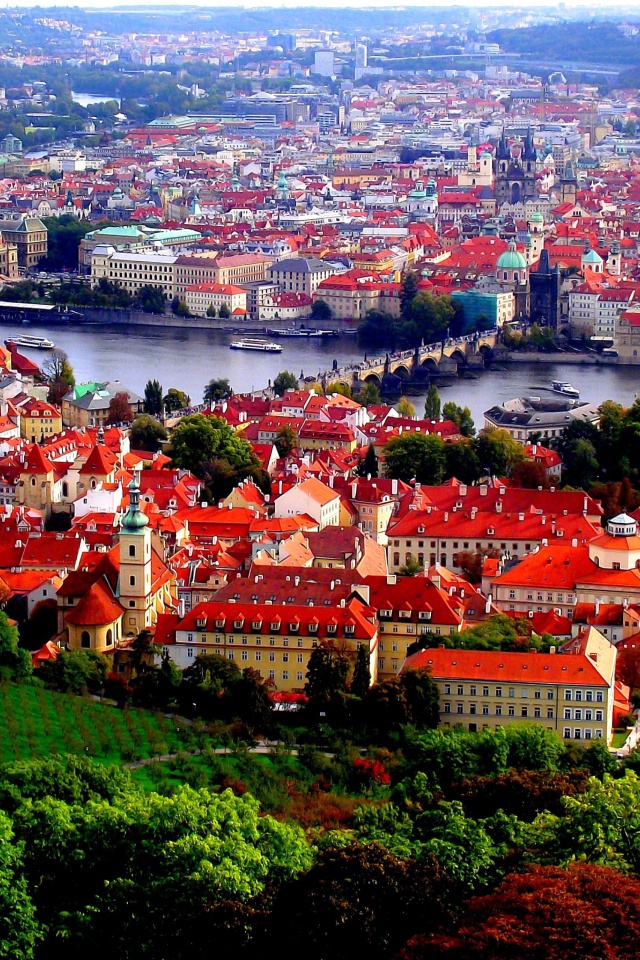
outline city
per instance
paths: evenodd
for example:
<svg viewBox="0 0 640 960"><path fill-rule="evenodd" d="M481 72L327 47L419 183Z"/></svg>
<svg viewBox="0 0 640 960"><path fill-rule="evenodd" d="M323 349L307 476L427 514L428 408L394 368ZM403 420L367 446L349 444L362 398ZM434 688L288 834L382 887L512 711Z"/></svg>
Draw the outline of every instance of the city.
<svg viewBox="0 0 640 960"><path fill-rule="evenodd" d="M1 957L105 958L262 958L300 946L315 960L344 960L365 946L377 960L558 960L573 956L635 960L640 922L640 719L640 106L640 17L632 7L577 8L215 8L8 8L0 11L0 738Z"/></svg>

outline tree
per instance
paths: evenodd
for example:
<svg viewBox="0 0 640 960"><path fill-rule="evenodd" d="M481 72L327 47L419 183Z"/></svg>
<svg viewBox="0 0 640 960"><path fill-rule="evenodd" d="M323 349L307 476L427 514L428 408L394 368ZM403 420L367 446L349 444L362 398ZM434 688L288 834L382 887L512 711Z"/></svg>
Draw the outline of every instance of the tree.
<svg viewBox="0 0 640 960"><path fill-rule="evenodd" d="M190 398L186 393L175 388L170 388L163 400L164 407L167 413L170 413L185 409L189 407L191 402Z"/></svg>
<svg viewBox="0 0 640 960"><path fill-rule="evenodd" d="M393 349L399 336L398 324L395 318L388 312L376 310L369 310L366 315L364 323L360 324L357 331L358 341L364 347L384 348Z"/></svg>
<svg viewBox="0 0 640 960"><path fill-rule="evenodd" d="M613 869L576 862L565 869L554 866L532 866L523 873L509 875L492 894L472 899L465 907L457 930L454 934L433 932L413 938L398 956L402 960L507 960L517 957L524 960L582 960L586 957L616 960L633 960L637 955L637 945L640 934L640 881L623 875Z"/></svg>
<svg viewBox="0 0 640 960"><path fill-rule="evenodd" d="M466 437L473 437L475 433L475 427L469 407L463 408L451 401L447 401L444 405L442 412L443 419L453 422L458 428L461 434Z"/></svg>
<svg viewBox="0 0 640 960"><path fill-rule="evenodd" d="M352 394L351 388L348 384L340 382L335 382L327 387L326 392L326 396L339 395L349 398L351 398Z"/></svg>
<svg viewBox="0 0 640 960"><path fill-rule="evenodd" d="M447 335L449 327L455 315L450 297L446 295L435 296L428 292L424 291L417 294L412 301L409 315L405 318L401 328L401 334L404 340L412 346L417 347L422 342L428 343L442 341Z"/></svg>
<svg viewBox="0 0 640 960"><path fill-rule="evenodd" d="M282 396L288 390L297 389L298 383L297 377L291 371L281 371L275 378L273 382L273 391L278 396Z"/></svg>
<svg viewBox="0 0 640 960"><path fill-rule="evenodd" d="M402 396L396 404L396 409L402 417L411 418L415 417L415 407L406 397Z"/></svg>
<svg viewBox="0 0 640 960"><path fill-rule="evenodd" d="M428 728L434 729L438 726L440 718L439 707L439 693L437 685L428 669L405 669L400 677L407 705L409 723L419 729Z"/></svg>
<svg viewBox="0 0 640 960"><path fill-rule="evenodd" d="M351 694L358 697L364 697L371 684L370 660L368 652L364 644L360 644L357 651L356 660L350 687Z"/></svg>
<svg viewBox="0 0 640 960"><path fill-rule="evenodd" d="M411 553L406 563L398 571L398 575L404 577L411 577L423 572L423 566Z"/></svg>
<svg viewBox="0 0 640 960"><path fill-rule="evenodd" d="M280 457L287 457L295 450L299 443L299 438L292 426L285 424L278 429L274 442Z"/></svg>
<svg viewBox="0 0 640 960"><path fill-rule="evenodd" d="M204 402L210 404L233 397L233 391L229 383L229 379L224 379L211 379L205 388L204 393Z"/></svg>
<svg viewBox="0 0 640 960"><path fill-rule="evenodd" d="M45 661L38 670L38 675L47 685L60 692L71 692L75 694L97 693L100 688L104 685L109 671L109 663L105 657L91 650L81 650L79 651L61 651L55 660Z"/></svg>
<svg viewBox="0 0 640 960"><path fill-rule="evenodd" d="M385 476L409 482L413 480L422 484L436 485L442 482L445 462L444 443L439 436L415 433L394 437L385 445Z"/></svg>
<svg viewBox="0 0 640 960"><path fill-rule="evenodd" d="M162 443L168 439L168 435L165 429L161 423L147 414L139 414L133 422L130 429L130 443L132 448L136 450L145 450L153 453L160 449Z"/></svg>
<svg viewBox="0 0 640 960"><path fill-rule="evenodd" d="M64 397L75 385L75 377L66 353L59 349L53 349L42 366L42 371L49 388L48 395L48 401L59 405Z"/></svg>
<svg viewBox="0 0 640 960"><path fill-rule="evenodd" d="M184 417L177 425L172 434L170 450L174 466L190 471L204 483L209 500L216 502L229 493L241 479L251 476L259 485L268 487L268 478L264 474L250 444L240 436L223 419L196 414Z"/></svg>
<svg viewBox="0 0 640 960"><path fill-rule="evenodd" d="M640 689L640 647L623 647L618 654L616 666L616 677L633 690L631 691Z"/></svg>
<svg viewBox="0 0 640 960"><path fill-rule="evenodd" d="M382 960L394 956L409 936L420 930L426 933L448 917L447 898L449 884L433 858L420 862L392 855L377 843L347 845L322 851L313 867L295 883L278 891L273 907L272 930L272 949L264 951L264 955L280 952L293 957L303 952L310 960L351 960L356 956L365 955L372 960Z"/></svg>
<svg viewBox="0 0 640 960"><path fill-rule="evenodd" d="M541 487L544 489L549 489L551 485L546 472L544 465L530 460L524 460L515 465L511 472L511 479L516 486L528 489L537 489Z"/></svg>
<svg viewBox="0 0 640 960"><path fill-rule="evenodd" d="M105 423L110 424L131 423L133 419L133 415L128 394L124 391L116 393L111 399Z"/></svg>
<svg viewBox="0 0 640 960"><path fill-rule="evenodd" d="M145 412L153 417L161 416L163 412L163 392L162 387L157 379L147 381L145 388L144 395L144 406Z"/></svg>
<svg viewBox="0 0 640 960"><path fill-rule="evenodd" d="M425 418L431 420L437 420L440 418L441 410L441 402L439 393L437 388L434 384L430 384L427 393L425 403Z"/></svg>
<svg viewBox="0 0 640 960"><path fill-rule="evenodd" d="M28 678L32 672L31 659L27 651L19 647L19 637L17 629L9 620L5 613L0 611L0 678L7 680L20 680Z"/></svg>
<svg viewBox="0 0 640 960"><path fill-rule="evenodd" d="M481 466L474 445L466 440L445 444L445 470L447 478L455 478L463 483L473 484L481 477Z"/></svg>
<svg viewBox="0 0 640 960"><path fill-rule="evenodd" d="M418 277L416 271L409 271L403 278L400 297L400 306L401 318L404 322L408 322L411 318L413 302L418 293Z"/></svg>
<svg viewBox="0 0 640 960"><path fill-rule="evenodd" d="M216 309L213 303L212 303L207 307L206 316L210 318L215 318L217 314Z"/></svg>
<svg viewBox="0 0 640 960"><path fill-rule="evenodd" d="M476 441L476 452L483 472L487 472L490 476L503 477L509 476L512 469L517 463L524 459L524 452L522 446L511 436L507 430L490 427L481 430Z"/></svg>
<svg viewBox="0 0 640 960"><path fill-rule="evenodd" d="M356 399L363 406L376 405L381 403L381 396L379 388L375 382L367 382L358 393Z"/></svg>
<svg viewBox="0 0 640 960"><path fill-rule="evenodd" d="M370 444L364 457L358 466L357 471L358 475L364 478L369 477L372 479L377 479L379 470L378 463L378 459L373 444Z"/></svg>
<svg viewBox="0 0 640 960"><path fill-rule="evenodd" d="M165 310L166 299L165 294L161 286L146 284L141 287L136 296L135 301L136 305L143 311L155 314L162 314Z"/></svg>
<svg viewBox="0 0 640 960"><path fill-rule="evenodd" d="M219 308L219 315L220 319L226 319L231 316L231 312L229 307L226 303L222 303Z"/></svg>
<svg viewBox="0 0 640 960"><path fill-rule="evenodd" d="M175 296L171 303L172 312L179 317L191 317L192 315L190 310L186 302L179 299L179 297Z"/></svg>
<svg viewBox="0 0 640 960"><path fill-rule="evenodd" d="M325 300L319 298L314 300L311 310L311 318L317 322L324 322L330 320L332 317L332 310Z"/></svg>
<svg viewBox="0 0 640 960"><path fill-rule="evenodd" d="M20 845L15 842L11 821L5 813L0 813L0 950L5 957L10 957L16 960L32 960L35 955L35 950L44 933L37 919L35 907L24 871L24 864Z"/></svg>
<svg viewBox="0 0 640 960"><path fill-rule="evenodd" d="M308 660L305 692L312 706L319 710L326 709L346 691L346 684L350 665L348 657L330 641L320 642L312 652Z"/></svg>

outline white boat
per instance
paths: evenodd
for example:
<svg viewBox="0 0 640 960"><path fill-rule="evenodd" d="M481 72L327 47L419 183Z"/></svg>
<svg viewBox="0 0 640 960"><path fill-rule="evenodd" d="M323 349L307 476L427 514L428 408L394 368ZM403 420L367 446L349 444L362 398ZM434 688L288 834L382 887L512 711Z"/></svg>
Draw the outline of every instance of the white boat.
<svg viewBox="0 0 640 960"><path fill-rule="evenodd" d="M31 336L27 335L18 335L20 336L10 337L5 340L5 345L13 344L17 346L28 348L49 350L55 347L54 342L44 337Z"/></svg>
<svg viewBox="0 0 640 960"><path fill-rule="evenodd" d="M556 381L552 381L552 391L574 398L579 398L580 394L579 390L574 387L568 382Z"/></svg>
<svg viewBox="0 0 640 960"><path fill-rule="evenodd" d="M279 344L260 339L244 338L240 340L231 342L230 349L278 353L282 351L283 347Z"/></svg>

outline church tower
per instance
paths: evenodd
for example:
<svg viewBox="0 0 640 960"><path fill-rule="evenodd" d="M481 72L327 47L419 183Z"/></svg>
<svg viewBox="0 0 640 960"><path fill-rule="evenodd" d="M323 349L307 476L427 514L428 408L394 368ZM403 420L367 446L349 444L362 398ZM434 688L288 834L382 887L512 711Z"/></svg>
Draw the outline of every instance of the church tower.
<svg viewBox="0 0 640 960"><path fill-rule="evenodd" d="M135 475L129 486L129 507L123 518L119 535L119 554L120 566L119 597L121 605L126 609L123 615L123 635L137 635L144 629L151 626L155 619L155 611L152 605L152 560L151 531L148 525L148 518L140 509L140 485Z"/></svg>
<svg viewBox="0 0 640 960"><path fill-rule="evenodd" d="M574 168L573 163L569 160L565 165L564 171L560 181L561 191L561 203L568 203L575 204L577 191L577 179Z"/></svg>

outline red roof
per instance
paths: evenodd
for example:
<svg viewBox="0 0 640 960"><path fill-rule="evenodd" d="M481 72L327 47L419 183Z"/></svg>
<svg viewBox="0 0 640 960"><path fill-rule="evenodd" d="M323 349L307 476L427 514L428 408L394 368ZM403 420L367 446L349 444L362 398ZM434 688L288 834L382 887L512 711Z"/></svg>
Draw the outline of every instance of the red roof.
<svg viewBox="0 0 640 960"><path fill-rule="evenodd" d="M402 670L427 668L436 679L471 680L509 683L513 682L537 684L554 684L608 686L607 682L600 673L595 664L588 656L576 654L560 654L524 653L451 649L429 649L421 651L407 658Z"/></svg>

